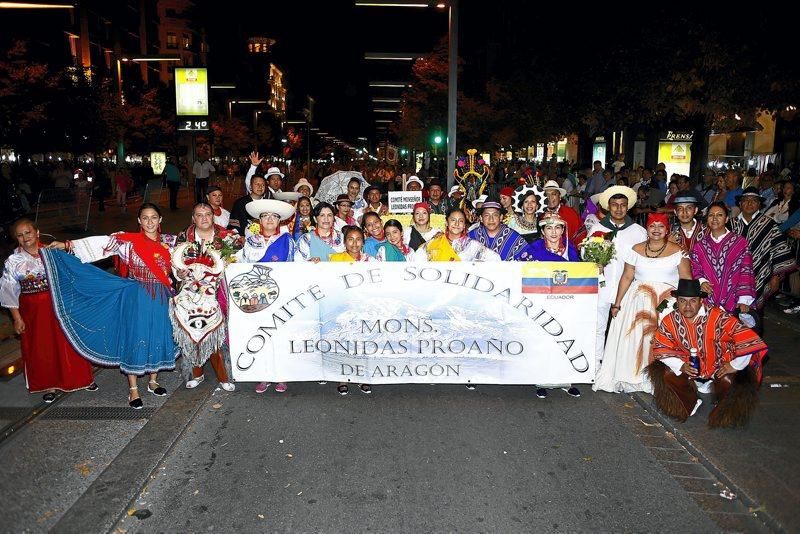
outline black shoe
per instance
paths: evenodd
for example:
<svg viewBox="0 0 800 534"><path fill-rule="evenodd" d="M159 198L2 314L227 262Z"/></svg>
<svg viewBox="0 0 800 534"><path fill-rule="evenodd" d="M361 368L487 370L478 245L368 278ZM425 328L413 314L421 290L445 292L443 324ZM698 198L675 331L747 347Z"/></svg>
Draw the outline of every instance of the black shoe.
<svg viewBox="0 0 800 534"><path fill-rule="evenodd" d="M372 393L371 386L367 384L360 384L359 387L361 391L365 394L370 394Z"/></svg>
<svg viewBox="0 0 800 534"><path fill-rule="evenodd" d="M53 402L56 398L56 394L52 392L51 392L44 394L43 397L44 402L48 403L48 404Z"/></svg>
<svg viewBox="0 0 800 534"><path fill-rule="evenodd" d="M467 383L469 384L466 384L466 388L471 391L476 389L476 385L471 383Z"/></svg>
<svg viewBox="0 0 800 534"><path fill-rule="evenodd" d="M562 388L562 390L566 392L569 396L573 397L577 397L576 398L581 396L579 389L573 386L572 386L568 388Z"/></svg>
<svg viewBox="0 0 800 534"><path fill-rule="evenodd" d="M548 393L547 389L543 388L537 388L536 392L536 396L541 399L543 399L547 398L548 394Z"/></svg>
<svg viewBox="0 0 800 534"><path fill-rule="evenodd" d="M138 410L143 408L143 401L140 399L142 398L138 398L133 400L129 400L129 406L134 409Z"/></svg>
<svg viewBox="0 0 800 534"><path fill-rule="evenodd" d="M156 382L148 382L148 391L152 393L157 396L167 396L167 390Z"/></svg>
<svg viewBox="0 0 800 534"><path fill-rule="evenodd" d="M349 389L348 385L344 384L340 384L337 388L338 393L343 396L347 395L349 393Z"/></svg>
<svg viewBox="0 0 800 534"><path fill-rule="evenodd" d="M94 392L99 390L99 387L95 381L86 388L87 391Z"/></svg>

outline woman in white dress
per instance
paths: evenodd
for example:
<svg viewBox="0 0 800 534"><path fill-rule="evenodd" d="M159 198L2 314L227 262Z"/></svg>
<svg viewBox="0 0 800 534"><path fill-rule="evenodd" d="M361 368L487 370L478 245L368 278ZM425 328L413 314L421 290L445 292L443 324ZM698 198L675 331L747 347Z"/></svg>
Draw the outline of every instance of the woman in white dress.
<svg viewBox="0 0 800 534"><path fill-rule="evenodd" d="M651 392L652 388L643 371L651 361L651 342L661 317L670 312L674 301L670 295L671 290L676 289L679 278L691 279L691 265L682 248L667 239L670 227L667 214L649 214L647 221L647 240L634 246L625 258L625 267L619 284L615 302L611 307L612 319L605 347L605 355L593 387L594 391L625 392L643 391Z"/></svg>
<svg viewBox="0 0 800 534"><path fill-rule="evenodd" d="M489 249L477 241L469 238L466 232L466 218L464 212L459 208L454 208L449 211L446 217L446 226L445 233L434 238L423 245L413 254L413 262L440 261L501 261L500 255Z"/></svg>

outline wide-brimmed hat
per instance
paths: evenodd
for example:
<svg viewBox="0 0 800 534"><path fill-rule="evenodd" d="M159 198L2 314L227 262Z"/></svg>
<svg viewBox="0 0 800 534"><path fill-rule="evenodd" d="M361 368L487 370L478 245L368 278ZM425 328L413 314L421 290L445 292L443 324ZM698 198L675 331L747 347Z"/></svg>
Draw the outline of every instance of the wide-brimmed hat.
<svg viewBox="0 0 800 534"><path fill-rule="evenodd" d="M455 194L456 192L460 192L463 196L464 193L460 186L459 185L455 185L451 187L451 188L448 195L451 196Z"/></svg>
<svg viewBox="0 0 800 534"><path fill-rule="evenodd" d="M285 175L282 173L278 167L270 167L264 176L268 179L269 176L273 175L277 175L281 177L283 179Z"/></svg>
<svg viewBox="0 0 800 534"><path fill-rule="evenodd" d="M349 203L352 208L353 202L347 194L341 194L339 195L338 195L334 204L338 206L341 203Z"/></svg>
<svg viewBox="0 0 800 534"><path fill-rule="evenodd" d="M631 187L615 185L610 187L601 193L598 198L598 202L601 208L608 211L608 203L611 197L617 195L623 195L627 197L628 201L628 208L629 210L634 207L638 199L637 194Z"/></svg>
<svg viewBox="0 0 800 534"><path fill-rule="evenodd" d="M693 297L706 298L709 294L701 290L701 285L699 280L689 279L679 279L678 285L676 290L671 291L671 295L674 297Z"/></svg>
<svg viewBox="0 0 800 534"><path fill-rule="evenodd" d="M363 198L366 199L371 191L373 190L378 191L382 196L381 190L377 187L373 185L369 185L371 186L366 187L363 192Z"/></svg>
<svg viewBox="0 0 800 534"><path fill-rule="evenodd" d="M752 186L745 189L741 195L736 195L735 200L738 207L741 200L746 197L757 198L763 204L766 199L760 195L758 188Z"/></svg>
<svg viewBox="0 0 800 534"><path fill-rule="evenodd" d="M560 225L566 228L567 224L565 220L560 217L557 213L548 213L539 220L538 225L541 227L548 225Z"/></svg>
<svg viewBox="0 0 800 534"><path fill-rule="evenodd" d="M288 202L291 201L296 201L304 195L298 192L288 192L280 191L278 192L272 193L272 198L279 200Z"/></svg>
<svg viewBox="0 0 800 534"><path fill-rule="evenodd" d="M477 204L481 204L485 203L488 198L488 195L484 194L483 194L479 196L471 203L477 208Z"/></svg>
<svg viewBox="0 0 800 534"><path fill-rule="evenodd" d="M308 195L313 195L314 189L313 185L305 178L300 178L293 188L293 189L296 193L300 187L305 186L309 188L310 190L310 194Z"/></svg>
<svg viewBox="0 0 800 534"><path fill-rule="evenodd" d="M419 183L421 188L424 188L424 184L417 176L411 175L406 181L405 187L407 191L408 189L408 185L413 182Z"/></svg>
<svg viewBox="0 0 800 534"><path fill-rule="evenodd" d="M559 190L561 197L566 197L567 193L566 189L560 187L558 183L554 180L548 180L543 186L543 191L547 191L549 189Z"/></svg>
<svg viewBox="0 0 800 534"><path fill-rule="evenodd" d="M280 216L281 220L285 220L292 216L295 211L294 207L286 202L272 199L260 199L248 202L245 207L248 214L254 219L258 219L262 213L274 213Z"/></svg>

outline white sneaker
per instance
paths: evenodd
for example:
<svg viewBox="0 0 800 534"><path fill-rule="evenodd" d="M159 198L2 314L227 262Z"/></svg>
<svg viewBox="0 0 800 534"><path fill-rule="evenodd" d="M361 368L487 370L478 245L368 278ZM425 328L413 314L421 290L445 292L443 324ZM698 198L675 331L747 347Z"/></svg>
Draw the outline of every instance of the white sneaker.
<svg viewBox="0 0 800 534"><path fill-rule="evenodd" d="M235 390L235 385L234 383L226 382L220 382L220 386L223 390L231 392Z"/></svg>
<svg viewBox="0 0 800 534"><path fill-rule="evenodd" d="M787 314L796 314L800 313L800 305L790 308L784 309L783 312Z"/></svg>
<svg viewBox="0 0 800 534"><path fill-rule="evenodd" d="M689 415L690 417L694 415L696 415L695 414L703 402L699 397L695 405L695 406L692 411Z"/></svg>
<svg viewBox="0 0 800 534"><path fill-rule="evenodd" d="M204 375L199 376L201 377L194 378L186 382L185 386L187 389L191 389L195 388L201 383L204 381Z"/></svg>

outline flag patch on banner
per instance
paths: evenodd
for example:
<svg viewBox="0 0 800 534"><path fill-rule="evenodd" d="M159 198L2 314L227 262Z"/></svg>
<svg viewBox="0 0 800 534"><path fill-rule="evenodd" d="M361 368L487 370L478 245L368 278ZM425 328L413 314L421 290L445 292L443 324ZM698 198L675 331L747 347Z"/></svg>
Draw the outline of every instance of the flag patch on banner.
<svg viewBox="0 0 800 534"><path fill-rule="evenodd" d="M526 265L522 274L522 293L543 294L594 294L598 293L597 269L594 264L576 263L542 263L538 265Z"/></svg>

